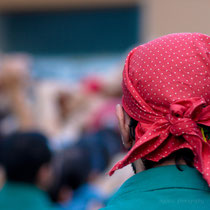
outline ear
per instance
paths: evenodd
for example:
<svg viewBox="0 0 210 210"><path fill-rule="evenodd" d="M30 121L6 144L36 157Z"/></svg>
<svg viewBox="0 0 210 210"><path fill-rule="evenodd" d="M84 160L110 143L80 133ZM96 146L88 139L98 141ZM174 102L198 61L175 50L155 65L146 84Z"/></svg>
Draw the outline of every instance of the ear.
<svg viewBox="0 0 210 210"><path fill-rule="evenodd" d="M120 132L121 134L123 144L126 149L130 149L132 146L132 139L131 141L130 136L129 132L130 132L129 126L130 122L130 118L123 109L123 108L119 103L116 107L116 115L118 120Z"/></svg>

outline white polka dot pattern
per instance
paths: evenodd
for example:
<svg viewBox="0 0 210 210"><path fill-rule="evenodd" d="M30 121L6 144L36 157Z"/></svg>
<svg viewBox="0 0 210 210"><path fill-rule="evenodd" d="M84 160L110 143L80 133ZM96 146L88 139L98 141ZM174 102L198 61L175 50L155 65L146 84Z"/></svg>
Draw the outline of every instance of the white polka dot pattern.
<svg viewBox="0 0 210 210"><path fill-rule="evenodd" d="M134 145L127 155L112 168L110 175L114 173L114 171L127 165L142 157L156 162L166 157L176 150L183 148L188 148L192 150L195 156L194 165L203 175L210 187L210 143L204 140L198 124L210 126L210 89L209 85L210 71L210 37L199 33L178 33L161 37L145 44L137 47L131 51L126 59L123 75L123 93L122 104L127 114L139 122L136 128L136 141Z"/></svg>

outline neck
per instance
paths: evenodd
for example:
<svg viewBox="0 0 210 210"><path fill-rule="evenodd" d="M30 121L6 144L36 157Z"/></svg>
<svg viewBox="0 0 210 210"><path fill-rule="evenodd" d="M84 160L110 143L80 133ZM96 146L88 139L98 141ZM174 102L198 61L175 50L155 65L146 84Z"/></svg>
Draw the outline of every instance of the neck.
<svg viewBox="0 0 210 210"><path fill-rule="evenodd" d="M136 170L136 173L139 173L145 170L146 170L143 163L141 159L139 159L134 162L134 166ZM171 159L164 161L165 162L159 164L158 162L154 167L154 168L157 167L171 165L176 165L175 159ZM181 159L182 160L179 160L178 164L182 165L186 165L185 161Z"/></svg>

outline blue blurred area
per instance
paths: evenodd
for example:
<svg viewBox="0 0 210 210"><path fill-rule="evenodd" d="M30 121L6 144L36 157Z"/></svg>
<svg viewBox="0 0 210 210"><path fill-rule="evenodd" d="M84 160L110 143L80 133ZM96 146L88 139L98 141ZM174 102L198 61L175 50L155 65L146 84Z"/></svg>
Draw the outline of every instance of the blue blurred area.
<svg viewBox="0 0 210 210"><path fill-rule="evenodd" d="M122 58L125 57L121 54L112 54L114 55L108 54L110 55L104 55L98 56L100 55L90 56L80 56L74 57L76 56L35 56L34 59L32 71L33 78L44 79L53 79L60 80L68 82L75 82L90 75L104 75L104 76L108 75L114 71L119 69L115 67L122 63Z"/></svg>
<svg viewBox="0 0 210 210"><path fill-rule="evenodd" d="M43 12L7 13L0 15L4 28L4 34L5 40L3 48L3 51L10 52L19 51L34 54L49 54L53 55L62 54L70 54L77 55L91 53L116 53L123 52L138 42L140 38L139 32L140 24L140 10L138 6L131 6L133 7L119 8L87 9L83 10L76 10L53 12Z"/></svg>

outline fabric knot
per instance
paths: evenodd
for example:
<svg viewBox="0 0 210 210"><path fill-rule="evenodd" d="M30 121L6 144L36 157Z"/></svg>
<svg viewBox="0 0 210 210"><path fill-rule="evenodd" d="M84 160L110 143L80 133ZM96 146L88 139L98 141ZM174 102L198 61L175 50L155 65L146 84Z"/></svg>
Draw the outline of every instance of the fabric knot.
<svg viewBox="0 0 210 210"><path fill-rule="evenodd" d="M170 115L168 117L169 121L171 124L170 129L170 133L175 136L180 136L184 134L188 134L189 132L190 130L190 132L195 131L195 133L198 129L198 125L197 127L196 121L195 123L192 119L188 118L176 118Z"/></svg>
<svg viewBox="0 0 210 210"><path fill-rule="evenodd" d="M170 122L171 126L170 127L170 133L175 136L179 136L185 134L189 134L193 132L198 133L199 133L199 128L197 124L198 115L199 115L204 107L203 105L206 103L204 99L196 97L197 98L191 98L184 100L179 100L175 102L170 105L170 113L166 115L166 119Z"/></svg>

